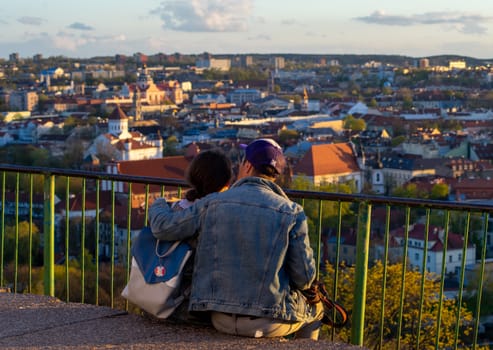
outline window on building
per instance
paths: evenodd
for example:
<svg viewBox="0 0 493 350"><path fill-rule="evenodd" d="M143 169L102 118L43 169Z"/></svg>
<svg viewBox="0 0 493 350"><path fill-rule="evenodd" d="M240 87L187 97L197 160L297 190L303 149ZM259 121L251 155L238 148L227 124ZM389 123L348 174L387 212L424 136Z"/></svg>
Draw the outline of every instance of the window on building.
<svg viewBox="0 0 493 350"><path fill-rule="evenodd" d="M381 180L380 179L380 173L376 173L376 181L378 184Z"/></svg>
<svg viewBox="0 0 493 350"><path fill-rule="evenodd" d="M429 254L427 257L427 262L430 263L431 262L431 258Z"/></svg>
<svg viewBox="0 0 493 350"><path fill-rule="evenodd" d="M417 253L415 253L415 260L418 261L419 261L419 254Z"/></svg>
<svg viewBox="0 0 493 350"><path fill-rule="evenodd" d="M452 255L449 255L449 262L453 262L453 258Z"/></svg>

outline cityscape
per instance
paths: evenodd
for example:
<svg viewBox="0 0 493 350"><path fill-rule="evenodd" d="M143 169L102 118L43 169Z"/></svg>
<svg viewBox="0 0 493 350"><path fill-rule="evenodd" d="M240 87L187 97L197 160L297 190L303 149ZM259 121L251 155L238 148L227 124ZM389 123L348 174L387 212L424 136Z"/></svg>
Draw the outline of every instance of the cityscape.
<svg viewBox="0 0 493 350"><path fill-rule="evenodd" d="M353 1L207 0L92 1L81 2L20 0L3 4L0 13L0 288L4 303L15 309L24 335L16 334L18 326L10 318L0 343L56 347L66 341L44 340L38 334L72 333L65 326L51 328L52 313L26 305L17 296L52 296L65 301L73 327L88 326L82 337L90 333L88 324L73 320L72 305L95 307L86 316L98 323L98 334L82 341L92 347L148 347L146 338L133 343L116 331L108 338L100 333L119 317L104 316L99 329L99 309L137 315L135 333L143 329L159 342L154 330L167 334L171 345L184 329L152 323L140 309L120 296L129 278L132 241L148 222L149 207L157 197L175 201L185 196L187 167L200 151L219 148L229 157L236 177L246 144L257 138L272 138L280 144L288 165L277 181L289 197L303 206L318 277L332 298L348 310L349 323L341 328L323 326L320 347L359 345L374 349L414 349L491 348L493 344L493 62L491 3L481 0L462 2L416 0L412 3ZM187 348L212 339L214 344L239 346L197 328ZM120 317L123 332L134 325ZM297 347L294 340L284 338L282 346ZM247 346L267 348L267 343L243 343ZM76 336L68 344L79 344Z"/></svg>
<svg viewBox="0 0 493 350"><path fill-rule="evenodd" d="M122 4L116 1L72 3L54 0L21 6L10 2L2 8L0 43L0 166L3 170L1 208L0 287L16 292L42 294L49 231L53 236L53 262L57 280L54 295L62 299L135 311L119 296L128 278L131 241L146 224L149 205L159 196L174 201L183 196L186 169L198 152L219 147L232 161L234 174L243 156L244 145L258 138L269 137L280 143L288 164L277 183L302 204L308 219L310 239L324 283L356 318L358 271L364 264L365 284L361 327L367 348L418 348L488 348L493 342L493 220L489 215L493 200L493 52L489 36L493 22L487 2L477 0L452 5L444 0L409 4L381 1L378 8L367 2L336 3L311 0L301 3L250 0L158 1ZM356 332L348 327L337 331L336 340L354 342ZM53 184L53 202L47 205L47 176L50 172L58 174ZM155 179L149 184L114 180L118 177ZM53 212L51 227L46 220L48 205ZM368 224L363 223L367 210L371 209ZM363 249L362 236L368 239L367 250Z"/></svg>
<svg viewBox="0 0 493 350"><path fill-rule="evenodd" d="M492 201L493 145L491 141L493 126L493 70L491 62L468 57L446 56L416 58L386 55L215 55L208 53L194 55L164 54L98 57L84 60L36 55L27 59L13 52L3 64L0 99L2 113L0 161L9 164L82 170L91 172L183 180L185 170L194 154L209 148L220 147L236 162L242 157L239 145L260 137L272 137L282 145L289 164L280 184L289 188L485 204ZM427 230L419 215L409 228L409 268L423 271L426 256L426 272L440 274L445 256L440 248L444 243L444 224L431 224ZM481 250L477 239L464 240L459 228L451 223L452 231L447 232L447 285L455 286L465 251L470 274L474 274ZM57 205L56 216L61 261L65 260L62 241L68 205L71 218L85 214L94 218L95 191L92 185L85 193L74 191L69 203L62 199ZM128 199L117 201L114 250L116 263L125 261L128 224L126 216ZM356 223L348 217L343 224L340 260L350 266L356 263ZM132 188L132 235L144 225L144 186ZM381 260L385 251L382 236L384 223L376 215L372 223L371 259ZM99 259L111 259L112 243L110 222L101 222ZM401 261L405 233L400 223L389 232L396 245L390 248L389 261ZM322 262L334 263L336 238L334 229L330 228L323 235ZM110 204L111 181L102 181L101 208ZM7 192L6 215L15 214L14 201ZM493 257L492 233L488 233L486 258ZM119 182L115 190L122 199L129 188ZM159 189L151 189L150 200L160 195ZM165 195L172 198L178 194L170 188ZM32 211L35 219L42 218L42 211ZM43 198L33 198L41 210ZM21 193L20 202L27 200L27 193ZM80 243L70 250L80 251Z"/></svg>

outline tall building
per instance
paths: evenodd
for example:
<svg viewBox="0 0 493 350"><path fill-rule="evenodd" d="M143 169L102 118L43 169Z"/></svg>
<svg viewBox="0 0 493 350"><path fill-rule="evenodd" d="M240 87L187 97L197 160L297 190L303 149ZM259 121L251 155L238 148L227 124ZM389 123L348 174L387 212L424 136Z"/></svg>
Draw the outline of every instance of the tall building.
<svg viewBox="0 0 493 350"><path fill-rule="evenodd" d="M122 54L116 54L115 57L115 62L117 65L121 65L125 64L126 60L126 56Z"/></svg>
<svg viewBox="0 0 493 350"><path fill-rule="evenodd" d="M429 59L425 58L421 58L418 62L418 68L423 69L428 68L429 66Z"/></svg>
<svg viewBox="0 0 493 350"><path fill-rule="evenodd" d="M42 54L37 54L33 55L33 62L35 63L39 63L41 62L43 58Z"/></svg>
<svg viewBox="0 0 493 350"><path fill-rule="evenodd" d="M453 60L449 61L449 69L466 69L466 62L462 60Z"/></svg>
<svg viewBox="0 0 493 350"><path fill-rule="evenodd" d="M14 63L20 62L19 61L20 58L19 53L11 53L9 56L9 62Z"/></svg>
<svg viewBox="0 0 493 350"><path fill-rule="evenodd" d="M208 69L216 69L222 71L228 71L231 67L231 60L229 59L224 59L204 58L206 59L201 59L197 60L196 65L197 68Z"/></svg>
<svg viewBox="0 0 493 350"><path fill-rule="evenodd" d="M329 59L328 65L331 66L340 66L340 64L339 60L335 59L331 59L330 61Z"/></svg>
<svg viewBox="0 0 493 350"><path fill-rule="evenodd" d="M138 52L133 55L133 56L136 61L137 64L139 65L143 65L147 64L148 58L148 56L142 53Z"/></svg>
<svg viewBox="0 0 493 350"><path fill-rule="evenodd" d="M10 94L9 103L10 108L14 110L25 111L32 111L38 108L38 103L39 99L37 93L33 91L15 91Z"/></svg>
<svg viewBox="0 0 493 350"><path fill-rule="evenodd" d="M276 57L271 58L271 62L273 63L275 71L279 70L280 69L284 69L285 67L285 61L284 57L280 56L276 56Z"/></svg>
<svg viewBox="0 0 493 350"><path fill-rule="evenodd" d="M248 68L249 66L253 65L253 57L249 55L237 55L239 56L235 56L231 64L234 67L244 68Z"/></svg>

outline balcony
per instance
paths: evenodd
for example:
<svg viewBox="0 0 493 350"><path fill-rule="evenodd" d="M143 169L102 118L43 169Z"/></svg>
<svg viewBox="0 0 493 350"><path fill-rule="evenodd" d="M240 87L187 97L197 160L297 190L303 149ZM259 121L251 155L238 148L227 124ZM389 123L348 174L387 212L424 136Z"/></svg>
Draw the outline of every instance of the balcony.
<svg viewBox="0 0 493 350"><path fill-rule="evenodd" d="M492 253L492 235L488 228L493 207L487 205L306 191L287 190L288 195L303 206L309 219L310 235L319 268L319 279L324 281L333 298L342 303L350 313L350 323L343 329L328 329L323 335L327 340L378 349L479 348L490 341L487 318L493 311L490 303L492 262L488 259ZM0 202L0 286L17 293L38 294L56 297L63 301L108 307L113 310L138 314L139 310L119 296L129 276L131 239L146 222L149 204L155 197L178 198L186 184L177 180L136 177L79 171L1 165L0 170L1 197Z"/></svg>

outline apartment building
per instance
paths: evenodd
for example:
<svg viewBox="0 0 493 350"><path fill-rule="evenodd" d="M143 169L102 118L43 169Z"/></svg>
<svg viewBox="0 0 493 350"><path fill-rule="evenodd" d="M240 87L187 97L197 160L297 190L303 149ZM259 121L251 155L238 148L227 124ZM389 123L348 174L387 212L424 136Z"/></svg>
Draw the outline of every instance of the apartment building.
<svg viewBox="0 0 493 350"><path fill-rule="evenodd" d="M10 94L9 103L9 107L14 110L25 111L32 111L37 109L39 100L37 92L32 91L15 91Z"/></svg>

